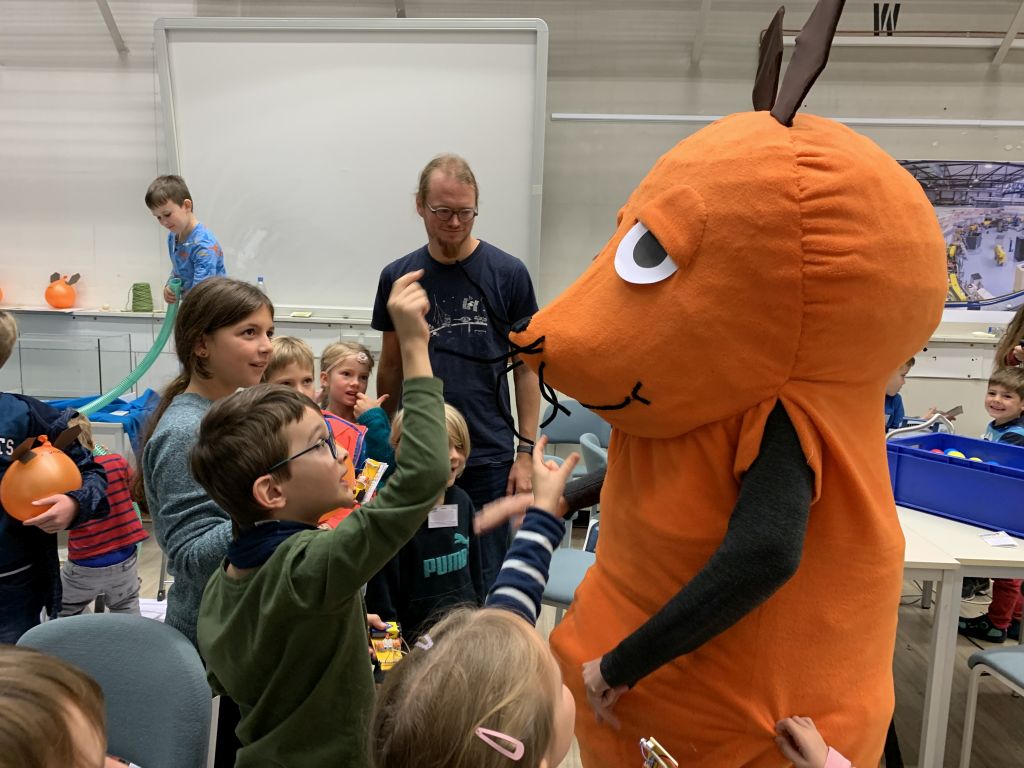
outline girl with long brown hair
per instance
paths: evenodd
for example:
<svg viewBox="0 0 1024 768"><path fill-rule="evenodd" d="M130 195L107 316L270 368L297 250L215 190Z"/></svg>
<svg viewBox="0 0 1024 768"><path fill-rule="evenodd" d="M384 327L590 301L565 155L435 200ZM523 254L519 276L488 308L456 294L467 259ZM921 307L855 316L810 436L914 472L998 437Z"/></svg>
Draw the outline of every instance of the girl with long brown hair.
<svg viewBox="0 0 1024 768"><path fill-rule="evenodd" d="M231 520L194 479L189 468L189 452L195 442L199 424L213 402L239 389L259 383L270 357L273 328L273 307L267 296L253 285L228 278L213 278L199 284L185 297L176 320L174 337L181 373L169 384L152 419L142 453L142 471L136 475L144 486L133 495L144 500L153 519L156 537L168 560L168 567L175 580L168 596L166 623L184 633L195 645L198 610L205 584L226 553L232 536Z"/></svg>

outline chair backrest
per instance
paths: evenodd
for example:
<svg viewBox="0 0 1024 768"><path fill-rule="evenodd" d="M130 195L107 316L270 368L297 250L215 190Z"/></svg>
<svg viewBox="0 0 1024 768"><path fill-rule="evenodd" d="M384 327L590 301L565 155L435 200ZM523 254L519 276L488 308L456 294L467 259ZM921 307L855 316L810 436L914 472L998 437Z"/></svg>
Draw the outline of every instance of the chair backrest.
<svg viewBox="0 0 1024 768"><path fill-rule="evenodd" d="M104 692L108 734L108 752L147 768L195 768L206 765L208 749L212 697L203 664L196 650L182 634L158 621L126 614L87 614L46 622L26 632L17 644L34 648L73 664L95 679Z"/></svg>
<svg viewBox="0 0 1024 768"><path fill-rule="evenodd" d="M606 447L609 441L611 429L611 425L596 414L580 405L575 399L565 399L559 401L569 412L568 416L563 412L559 412L549 425L540 431L547 436L550 444L578 444L580 435L590 432L596 435L600 444ZM544 422L551 417L554 406L549 404L540 423Z"/></svg>
<svg viewBox="0 0 1024 768"><path fill-rule="evenodd" d="M601 446L598 437L592 433L586 433L581 435L579 440L583 463L588 473L607 468L607 448Z"/></svg>
<svg viewBox="0 0 1024 768"><path fill-rule="evenodd" d="M600 519L595 517L590 520L584 541L583 547L584 551L595 553L596 549L599 532Z"/></svg>

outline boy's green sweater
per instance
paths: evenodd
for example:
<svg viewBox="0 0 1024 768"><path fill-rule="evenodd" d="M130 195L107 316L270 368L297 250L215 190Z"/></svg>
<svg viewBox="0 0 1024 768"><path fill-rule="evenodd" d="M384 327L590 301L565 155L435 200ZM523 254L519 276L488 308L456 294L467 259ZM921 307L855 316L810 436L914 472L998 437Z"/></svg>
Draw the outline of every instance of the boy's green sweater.
<svg viewBox="0 0 1024 768"><path fill-rule="evenodd" d="M224 561L206 585L198 619L198 641L214 692L230 695L240 706L238 766L366 766L369 721L374 696L364 607L360 590L363 584L387 563L413 535L443 492L450 473L441 380L421 377L404 382L403 404L406 410L401 459L390 483L366 506L356 509L334 530L303 531L284 541L264 565L241 581L227 577Z"/></svg>

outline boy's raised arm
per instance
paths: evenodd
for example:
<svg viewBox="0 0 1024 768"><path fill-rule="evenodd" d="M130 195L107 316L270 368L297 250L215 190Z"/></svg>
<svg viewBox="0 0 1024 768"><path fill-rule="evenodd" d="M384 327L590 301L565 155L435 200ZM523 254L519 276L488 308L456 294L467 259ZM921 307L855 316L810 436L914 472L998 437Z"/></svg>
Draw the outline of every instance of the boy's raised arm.
<svg viewBox="0 0 1024 768"><path fill-rule="evenodd" d="M388 303L388 309L398 335L406 381L403 404L406 412L401 455L394 475L373 501L353 512L323 541L330 549L330 568L326 585L328 600L332 594L344 599L381 569L414 534L444 491L449 474L448 439L444 418L443 383L433 377L427 350L429 331L425 318L429 305L426 293L417 282L422 270L404 275L395 281Z"/></svg>

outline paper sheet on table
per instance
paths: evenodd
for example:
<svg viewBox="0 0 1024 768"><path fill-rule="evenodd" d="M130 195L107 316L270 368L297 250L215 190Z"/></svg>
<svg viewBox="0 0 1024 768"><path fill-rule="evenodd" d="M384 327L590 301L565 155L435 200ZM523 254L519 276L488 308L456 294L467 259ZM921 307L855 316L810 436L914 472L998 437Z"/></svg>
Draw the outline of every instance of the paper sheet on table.
<svg viewBox="0 0 1024 768"><path fill-rule="evenodd" d="M1015 548L1018 546L1015 540L1004 531L979 534L982 539L991 546L998 547L1006 547Z"/></svg>

